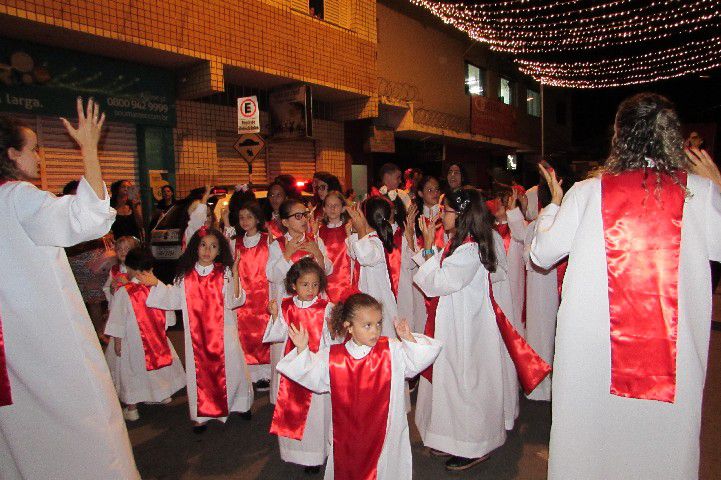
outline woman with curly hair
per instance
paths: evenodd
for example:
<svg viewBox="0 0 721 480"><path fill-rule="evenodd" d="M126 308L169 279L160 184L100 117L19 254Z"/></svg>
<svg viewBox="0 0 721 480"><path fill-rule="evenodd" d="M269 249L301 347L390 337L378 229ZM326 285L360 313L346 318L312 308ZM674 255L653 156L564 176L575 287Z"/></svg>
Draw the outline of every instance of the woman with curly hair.
<svg viewBox="0 0 721 480"><path fill-rule="evenodd" d="M644 92L622 102L617 112L610 155L602 169L591 178L575 184L564 196L554 173L541 168L552 192L552 203L540 212L530 253L534 264L548 268L569 254L557 323L553 384L553 407L548 479L589 479L634 478L693 479L698 477L701 408L709 341L711 306L709 260L721 260L721 173L706 153L696 149L684 152L679 121L672 104L664 97Z"/></svg>

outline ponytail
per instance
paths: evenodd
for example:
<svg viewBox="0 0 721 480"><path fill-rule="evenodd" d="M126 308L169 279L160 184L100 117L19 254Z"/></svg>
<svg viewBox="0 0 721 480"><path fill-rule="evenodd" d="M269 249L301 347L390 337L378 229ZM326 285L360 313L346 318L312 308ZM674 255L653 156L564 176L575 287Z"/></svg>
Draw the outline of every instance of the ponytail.
<svg viewBox="0 0 721 480"><path fill-rule="evenodd" d="M362 209L368 222L369 226L375 230L385 249L388 253L392 252L395 247L393 240L393 229L390 220L392 209L390 201L382 197L370 197L363 202Z"/></svg>

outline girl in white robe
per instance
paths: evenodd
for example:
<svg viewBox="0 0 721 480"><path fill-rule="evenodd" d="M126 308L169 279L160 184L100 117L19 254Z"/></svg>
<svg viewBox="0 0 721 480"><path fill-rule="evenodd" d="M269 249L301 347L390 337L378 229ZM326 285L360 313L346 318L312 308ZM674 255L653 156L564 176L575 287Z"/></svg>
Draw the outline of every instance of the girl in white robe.
<svg viewBox="0 0 721 480"><path fill-rule="evenodd" d="M84 112L80 98L78 104L79 124L77 130L64 121L69 134L81 147L86 176L80 180L76 194L58 198L20 179L38 178L37 136L31 129L5 119L0 119L3 142L0 146L0 240L0 318L9 386L10 403L0 407L0 478L7 480L31 479L94 480L100 477L115 480L139 479L121 410L95 330L92 325L63 248L102 237L108 232L115 218L101 174L97 153L97 145L104 118L91 100Z"/></svg>
<svg viewBox="0 0 721 480"><path fill-rule="evenodd" d="M143 272L137 275L141 282L152 287L146 303L150 307L168 310L182 310L184 322L185 356L185 366L190 417L194 424L194 431L200 433L204 430L206 422L213 419L225 422L228 416L220 414L216 416L203 415L205 406L201 405L199 412L198 391L194 346L198 339L194 339L191 332L191 327L185 283L189 275L195 275L199 277L222 274L223 305L218 307L223 309L223 352L227 405L213 405L218 411L241 412L244 419L250 419L250 409L253 402L253 391L247 366L237 332L237 316L233 310L243 305L245 293L239 282L237 272L237 263L233 261L229 245L224 236L217 230L203 227L194 234L178 264L179 274L173 286L160 283L154 275Z"/></svg>
<svg viewBox="0 0 721 480"><path fill-rule="evenodd" d="M323 270L316 264L306 259L302 259L291 267L286 279L286 290L294 294L293 298L287 297L281 305L273 301L270 306L271 316L263 340L265 342L279 343L285 350L288 339L288 319L284 317L284 305L293 314L300 311L315 312L315 316L310 320L316 325L321 324L318 350L329 347L332 342L328 328L328 321L333 305L319 296L325 291L327 280ZM329 433L329 395L313 393L311 399L301 440L295 439L272 430L271 433L277 433L281 458L284 461L306 466L306 473L318 472L328 456ZM283 403L289 401L280 397L276 399L276 409L289 408L290 406ZM316 306L326 304L325 309L308 310ZM274 413L273 425L277 419Z"/></svg>
<svg viewBox="0 0 721 480"><path fill-rule="evenodd" d="M127 270L125 266L125 258L128 252L134 248L140 246L139 240L131 236L121 237L115 241L114 247L116 254L118 263L111 268L105 283L102 289L108 303L108 308L111 308L113 296L118 288L128 281L127 274Z"/></svg>
<svg viewBox="0 0 721 480"><path fill-rule="evenodd" d="M284 235L270 245L269 258L266 269L266 274L270 284L270 298L280 304L284 298L293 295L286 291L284 283L286 276L292 265L303 257L312 256L324 269L327 276L333 272L333 263L328 259L325 246L321 238L317 238L308 234L310 212L302 202L294 199L290 199L283 202L279 209L281 227L285 230ZM279 377L275 367L277 363L283 356L284 345L280 343L272 343L270 352L271 370L270 402L274 404L277 397L279 382Z"/></svg>
<svg viewBox="0 0 721 480"><path fill-rule="evenodd" d="M343 338L348 332L352 338L344 343L312 353L307 347L308 335L305 330L290 329L289 334L296 347L278 363L278 368L283 374L309 389L319 393L330 392L333 400L335 392L332 387L334 380L328 357L342 348L355 362L364 359L385 345L389 348L390 368L388 410L380 413L385 422L379 426L383 436L373 437L377 444L360 431L370 421L365 416L363 424L349 425L340 437L353 441L353 435L360 435L364 440L364 447L369 447L375 453L371 455L358 455L354 458L344 455L340 445L332 444L325 472L325 479L374 478L381 480L410 480L412 476L412 459L404 396L405 379L415 376L430 365L441 351L441 342L412 332L404 319L396 325L399 341L381 335L382 307L373 297L361 293L352 295L344 303L337 305L333 312L332 324L337 338ZM333 420L332 429L340 428L341 414L346 417L347 410L336 410L341 406L336 402L332 409L339 417ZM382 405L385 398L375 395L371 404ZM364 390L360 387L356 399L362 399ZM335 438L333 429L329 435L330 440ZM350 469L357 477L346 474ZM350 448L357 453L356 448Z"/></svg>
<svg viewBox="0 0 721 480"><path fill-rule="evenodd" d="M121 287L116 291L104 332L111 338L105 353L113 380L120 400L126 406L123 412L126 420L137 420L139 416L136 407L137 403L170 403L172 394L186 386L185 373L177 354L170 340L165 338L172 362L164 367L148 370L144 346L134 304L131 300L128 290ZM127 268L129 283L139 284L135 272L152 270L152 258L138 248L124 255L129 255ZM174 325L176 320L174 311L165 311L165 328Z"/></svg>
<svg viewBox="0 0 721 480"><path fill-rule="evenodd" d="M675 364L675 397L672 402L611 395L611 361L609 279L602 209L603 203L602 178L596 177L577 183L568 190L561 205L561 191L555 176L547 174L554 201L540 213L531 252L532 262L547 268L569 254L556 335L553 384L553 405L548 479L645 479L688 480L698 478L701 409L708 354L712 301L709 260L721 261L721 174L705 152L692 152L693 161L684 161L678 119L669 101L655 94L640 94L622 103L616 116L615 135L604 175L625 175L646 167L648 175L646 195L653 195L658 167L677 172L688 169L699 174L688 174L686 182L687 193L682 204L677 282L678 311ZM655 141L637 137L645 134Z"/></svg>
<svg viewBox="0 0 721 480"><path fill-rule="evenodd" d="M486 222L487 211L477 190L459 190L444 197L444 210L442 218L445 230L453 236L443 252L431 251L434 232L421 221L424 238L424 249L415 256L420 266L414 280L427 296L440 296L436 313L434 337L443 342L445 348L433 366L432 383L422 376L420 382L416 407L416 421L423 443L430 448L453 455L445 464L448 470L464 470L485 460L491 452L505 442L505 389L504 364L507 353L498 328L489 293L489 270L496 269L496 257L491 225ZM458 225L464 225L463 230L458 231Z"/></svg>

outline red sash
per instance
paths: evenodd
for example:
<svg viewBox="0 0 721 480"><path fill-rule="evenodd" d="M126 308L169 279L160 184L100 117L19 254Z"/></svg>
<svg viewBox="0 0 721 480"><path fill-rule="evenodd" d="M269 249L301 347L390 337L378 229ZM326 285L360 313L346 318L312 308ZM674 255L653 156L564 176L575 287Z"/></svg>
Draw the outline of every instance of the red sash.
<svg viewBox="0 0 721 480"><path fill-rule="evenodd" d="M120 264L114 264L110 270L111 279L111 283L110 287L114 295L116 291L119 287L126 285L130 281L128 275L120 271Z"/></svg>
<svg viewBox="0 0 721 480"><path fill-rule="evenodd" d="M496 302L493 294L490 273L488 279L489 289L489 296L495 315L497 324L503 340L509 354L514 364L521 385L527 395L531 393L551 371L551 366L542 358L538 355L520 334L516 330Z"/></svg>
<svg viewBox="0 0 721 480"><path fill-rule="evenodd" d="M252 248L245 247L242 238L236 238L236 257L240 256L243 260L239 263L238 274L246 294L245 305L235 310L238 321L238 332L247 365L270 364L270 345L262 342L263 335L267 324L269 293L269 284L266 274L266 267L269 257L268 234L262 233L257 245Z"/></svg>
<svg viewBox="0 0 721 480"><path fill-rule="evenodd" d="M334 478L346 480L372 480L377 478L377 465L385 439L389 412L392 371L391 364L391 355L388 338L380 337L377 343L364 358L356 360L348 352L344 344L331 345L329 356L330 389L332 410L333 434Z"/></svg>
<svg viewBox="0 0 721 480"><path fill-rule="evenodd" d="M347 235L343 226L330 228L326 225L322 225L319 230L318 235L323 241L325 245L328 257L333 264L333 272L328 278L328 285L326 291L328 298L332 303L336 303L345 297L347 291L352 287L353 283L351 265L351 260L348 255L346 241Z"/></svg>
<svg viewBox="0 0 721 480"><path fill-rule="evenodd" d="M389 253L384 249L386 259L386 263L392 290L394 296L397 301L398 293L398 289L401 267L403 231L399 226L393 236L393 241L394 247L393 251Z"/></svg>
<svg viewBox="0 0 721 480"><path fill-rule="evenodd" d="M435 338L435 322L439 299L439 297L428 297L424 295L424 299L427 313L427 318L423 334L431 338ZM432 383L433 366L432 364L421 373L422 376ZM442 264L443 260L447 257L450 247L451 241L449 240L444 247L440 263ZM464 241L463 244L469 243L473 241L469 235Z"/></svg>
<svg viewBox="0 0 721 480"><path fill-rule="evenodd" d="M661 175L661 183L657 186L655 174L637 170L616 175L603 175L601 182L602 194L602 212L607 265L611 353L611 395L674 403L676 390L676 367L678 324L678 284L682 221L685 192L669 175ZM687 180L685 172L677 172L679 182L684 186Z"/></svg>
<svg viewBox="0 0 721 480"><path fill-rule="evenodd" d="M292 263L297 263L301 259L305 257L311 256L312 257L311 253L304 250L298 250L292 255L291 259ZM282 235L276 239L278 241L281 252L284 252L286 245L286 239L285 235ZM312 234L306 232L305 237L306 240L314 240ZM325 266L320 266L323 268Z"/></svg>
<svg viewBox="0 0 721 480"><path fill-rule="evenodd" d="M189 326L195 364L197 391L197 416L202 417L224 417L228 415L228 406L224 346L224 266L216 265L213 271L207 276L200 276L195 269L186 275L184 280Z"/></svg>
<svg viewBox="0 0 721 480"><path fill-rule="evenodd" d="M270 429L270 433L297 440L302 440L313 392L281 375L278 391L278 395ZM298 308L291 297L283 299L282 306L283 317L287 324L299 328L301 324L308 330L309 338L308 348L315 353L319 349L325 318L325 312L328 301L318 298L314 304L307 308ZM288 354L295 347L289 338L285 346L284 355Z"/></svg>
<svg viewBox="0 0 721 480"><path fill-rule="evenodd" d="M273 238L277 239L284 236L281 226L279 221L275 219L272 219L265 223L269 233Z"/></svg>
<svg viewBox="0 0 721 480"><path fill-rule="evenodd" d="M153 371L171 365L173 360L166 333L166 316L165 311L159 309L147 307L146 302L149 292L149 287L139 284L129 283L125 285L138 324L144 352L147 371Z"/></svg>
<svg viewBox="0 0 721 480"><path fill-rule="evenodd" d="M508 222L503 224L495 224L494 227L495 229L500 235L503 240L504 247L506 254L508 254L512 238L511 235L510 228Z"/></svg>

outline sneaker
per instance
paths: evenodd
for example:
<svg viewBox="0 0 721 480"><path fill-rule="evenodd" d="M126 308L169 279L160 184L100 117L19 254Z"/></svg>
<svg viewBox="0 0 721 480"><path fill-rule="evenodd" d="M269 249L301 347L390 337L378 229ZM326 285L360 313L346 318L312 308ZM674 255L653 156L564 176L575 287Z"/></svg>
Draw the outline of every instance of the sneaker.
<svg viewBox="0 0 721 480"><path fill-rule="evenodd" d="M130 421L135 421L139 420L139 413L137 409L137 408L131 410L126 407L124 408L123 409L123 416L125 420Z"/></svg>
<svg viewBox="0 0 721 480"><path fill-rule="evenodd" d="M253 384L254 389L258 392L265 392L270 390L270 381L266 379L261 379Z"/></svg>
<svg viewBox="0 0 721 480"><path fill-rule="evenodd" d="M306 466L304 469L304 473L310 475L315 475L319 473L320 473L321 467L322 466Z"/></svg>
<svg viewBox="0 0 721 480"><path fill-rule="evenodd" d="M454 456L445 462L445 468L450 471L461 471L469 469L487 460L491 456L489 454L479 458L469 458Z"/></svg>

